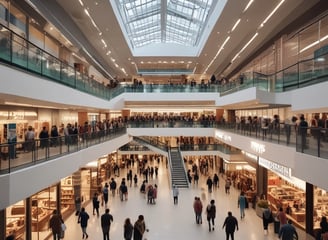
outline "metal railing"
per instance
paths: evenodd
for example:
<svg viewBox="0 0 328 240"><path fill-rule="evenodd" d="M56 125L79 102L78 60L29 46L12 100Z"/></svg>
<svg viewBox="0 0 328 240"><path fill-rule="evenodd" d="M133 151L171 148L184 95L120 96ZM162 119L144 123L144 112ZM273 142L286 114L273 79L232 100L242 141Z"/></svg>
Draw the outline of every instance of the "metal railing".
<svg viewBox="0 0 328 240"><path fill-rule="evenodd" d="M57 138L41 139L37 139L32 142L25 141L0 144L0 174L4 174L53 159L63 155L79 151L88 147L111 140L128 132L125 126L124 127L110 130L91 133L84 133L75 135L63 136ZM263 129L260 125L254 124L218 123L213 123L210 127L214 129L219 129L277 144L286 145L293 147L299 152L318 157L328 159L328 128L311 127L300 129L294 125L284 124L279 124L276 126L270 125L267 129ZM233 154L237 152L231 151L229 147L219 144L186 144L180 143L180 147L181 151L220 151L229 154ZM209 125L198 122L192 122L176 121L173 125L169 126L165 123L159 123L157 127L166 128L170 127L205 128ZM145 142L152 144L164 151L168 151L168 145L151 137L143 137ZM141 128L154 127L154 123L145 123L138 125L126 123L127 127Z"/></svg>
<svg viewBox="0 0 328 240"><path fill-rule="evenodd" d="M29 141L13 142L2 144L0 144L0 174L4 174L12 172L16 170L28 167L36 164L54 159L60 156L76 152L89 147L95 145L111 140L126 133L126 126L121 128L112 129L108 130L90 133L73 134L66 136L62 136L53 138L37 139Z"/></svg>

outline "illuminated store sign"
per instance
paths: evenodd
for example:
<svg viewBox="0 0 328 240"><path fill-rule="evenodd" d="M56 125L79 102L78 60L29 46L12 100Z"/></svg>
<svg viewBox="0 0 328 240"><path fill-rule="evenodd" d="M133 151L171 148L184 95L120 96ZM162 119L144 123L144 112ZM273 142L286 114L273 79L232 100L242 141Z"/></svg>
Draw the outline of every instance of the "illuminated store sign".
<svg viewBox="0 0 328 240"><path fill-rule="evenodd" d="M215 137L217 138L224 141L230 142L232 141L231 136L227 135L224 133L217 131L216 130Z"/></svg>
<svg viewBox="0 0 328 240"><path fill-rule="evenodd" d="M289 180L291 177L291 169L287 167L281 165L277 163L273 162L270 161L260 157L259 160L259 165L264 167L280 175L288 178Z"/></svg>
<svg viewBox="0 0 328 240"><path fill-rule="evenodd" d="M294 185L296 187L305 191L306 187L306 182L291 175L291 168L286 167L281 165L267 160L262 158L259 158L259 165L260 165L270 170L279 176L283 179Z"/></svg>
<svg viewBox="0 0 328 240"><path fill-rule="evenodd" d="M258 158L256 155L246 152L242 151L245 155L247 157L253 160L257 161L257 157Z"/></svg>
<svg viewBox="0 0 328 240"><path fill-rule="evenodd" d="M251 141L251 149L257 153L261 154L265 152L265 145L257 143L258 142Z"/></svg>

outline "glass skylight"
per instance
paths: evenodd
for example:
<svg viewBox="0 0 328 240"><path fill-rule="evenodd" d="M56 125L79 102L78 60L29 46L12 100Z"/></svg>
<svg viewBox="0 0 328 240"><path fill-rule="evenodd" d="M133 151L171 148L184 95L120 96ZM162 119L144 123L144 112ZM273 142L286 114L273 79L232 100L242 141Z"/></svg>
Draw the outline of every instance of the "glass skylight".
<svg viewBox="0 0 328 240"><path fill-rule="evenodd" d="M198 45L205 26L214 7L219 0L115 0L129 39L133 48L137 48L154 43L171 43L194 47Z"/></svg>

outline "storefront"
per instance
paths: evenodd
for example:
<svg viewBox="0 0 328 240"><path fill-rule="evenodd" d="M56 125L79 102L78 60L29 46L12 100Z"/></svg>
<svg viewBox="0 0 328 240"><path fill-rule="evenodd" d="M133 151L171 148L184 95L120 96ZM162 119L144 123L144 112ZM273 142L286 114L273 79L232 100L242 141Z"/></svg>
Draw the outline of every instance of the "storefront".
<svg viewBox="0 0 328 240"><path fill-rule="evenodd" d="M17 240L26 239L26 236L31 236L30 239L37 240L42 240L47 238L51 233L49 230L49 220L53 211L59 208L64 220L76 211L77 204L80 204L79 207L90 199L92 188L90 181L93 172L89 169L85 169L77 172L61 180L58 184L48 187L26 199L20 201L12 205L5 209L5 213L6 228L5 230L6 236L13 233L15 234Z"/></svg>
<svg viewBox="0 0 328 240"><path fill-rule="evenodd" d="M281 165L259 157L259 165L265 167L268 171L267 194L267 198L273 211L278 211L281 207L285 213L286 212L288 218L292 220L295 225L303 229L307 228L306 227L306 182L292 176L290 168Z"/></svg>

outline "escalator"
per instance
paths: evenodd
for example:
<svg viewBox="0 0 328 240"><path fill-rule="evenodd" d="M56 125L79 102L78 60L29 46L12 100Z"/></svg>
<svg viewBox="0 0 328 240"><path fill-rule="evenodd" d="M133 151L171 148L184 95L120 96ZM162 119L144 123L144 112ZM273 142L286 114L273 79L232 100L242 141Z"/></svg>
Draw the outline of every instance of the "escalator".
<svg viewBox="0 0 328 240"><path fill-rule="evenodd" d="M170 148L169 150L170 166L171 180L172 186L175 185L179 188L189 188L189 184L184 164L183 159L180 152L178 148Z"/></svg>

